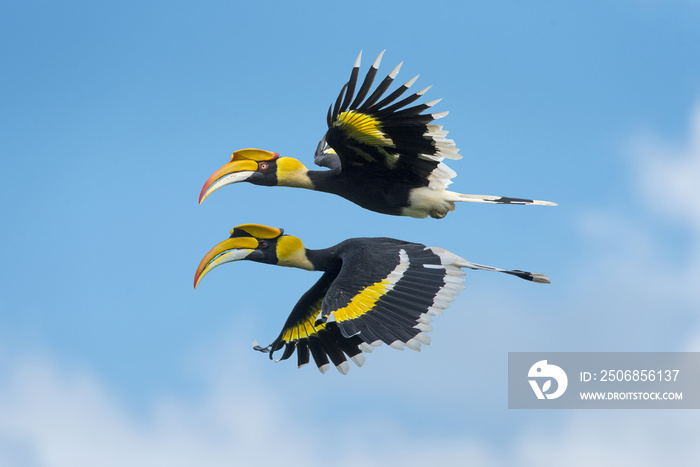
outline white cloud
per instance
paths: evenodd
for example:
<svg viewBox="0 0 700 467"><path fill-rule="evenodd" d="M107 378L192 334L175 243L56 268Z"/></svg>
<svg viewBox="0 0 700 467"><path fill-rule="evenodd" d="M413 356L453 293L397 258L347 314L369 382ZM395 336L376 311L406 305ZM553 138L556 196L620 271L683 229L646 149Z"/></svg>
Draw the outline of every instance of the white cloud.
<svg viewBox="0 0 700 467"><path fill-rule="evenodd" d="M405 436L406 428L380 415L364 423L343 420L343 411L351 410L340 401L326 410L329 420L322 423L306 416L305 408L315 403L316 395L310 394L295 407L283 407L278 396L243 366L237 365L235 375L220 368L214 373L203 396L190 401L178 398L158 398L145 415L132 413L93 374L64 368L48 359L35 357L1 364L4 376L0 389L0 465L12 467L38 466L53 467L189 466L274 465L301 466L327 465L346 466L424 465L438 462L450 465L457 459L475 460L480 465L499 465L494 454L473 441L457 437L453 439L414 439Z"/></svg>
<svg viewBox="0 0 700 467"><path fill-rule="evenodd" d="M0 391L0 462L7 467L43 466L49 467L174 466L289 465L385 466L465 465L494 466L518 465L538 467L559 466L565 458L567 465L624 465L653 466L671 463L681 465L700 456L700 449L695 442L699 432L695 418L689 413L661 411L597 411L572 413L564 423L551 426L536 423L519 434L509 446L499 449L478 439L461 436L405 436L402 429L384 421L374 421L375 425L345 424L341 418L327 431L289 409L278 406L274 394L259 385L243 387L231 378L220 376L215 388L194 403L181 400L158 401L146 417L132 414L93 376L60 368L46 359L34 358L11 366Z"/></svg>
<svg viewBox="0 0 700 467"><path fill-rule="evenodd" d="M640 162L637 166L642 192L651 207L666 218L674 218L687 223L699 234L700 231L700 103L696 108L691 119L688 140L679 145L663 141L652 135L641 135L633 141L632 150Z"/></svg>
<svg viewBox="0 0 700 467"><path fill-rule="evenodd" d="M672 273L667 274L666 279L674 284L673 294L695 304L696 310L700 302L700 225L700 102L695 108L689 124L689 136L682 143L672 143L647 134L636 138L631 146L634 154L638 156L637 173L642 193L652 209L664 220L671 221L689 228L690 232L690 240L682 260ZM696 336L686 344L685 350L700 351L700 330L696 330Z"/></svg>
<svg viewBox="0 0 700 467"><path fill-rule="evenodd" d="M610 466L628 465L641 466L676 465L693 465L700 455L700 448L695 441L699 432L693 411L642 411L589 411L573 413L566 424L558 430L546 430L539 428L523 434L512 453L510 464L528 466L554 466L558 465L577 466L605 465Z"/></svg>
<svg viewBox="0 0 700 467"><path fill-rule="evenodd" d="M688 137L681 144L664 141L654 136L646 135L634 140L632 147L637 159L636 169L642 194L649 205L662 220L675 221L685 227L690 227L689 240L680 262L676 266L675 273L668 274L676 283L676 293L700 304L700 290L697 286L700 282L700 102L695 108L690 120Z"/></svg>
<svg viewBox="0 0 700 467"><path fill-rule="evenodd" d="M587 266L599 271L605 269L607 277L602 278L601 283L614 284L624 298L631 300L631 305L644 305L646 300L665 300L672 306L680 301L697 307L700 302L700 231L700 102L691 115L687 137L681 142L668 141L650 132L641 132L632 139L627 147L635 192L630 194L640 201L620 208L592 208L580 216L580 229L590 246L591 256Z"/></svg>
<svg viewBox="0 0 700 467"><path fill-rule="evenodd" d="M96 466L189 466L196 465L219 466L264 464L289 464L290 457L300 464L313 465L315 454L305 441L306 435L290 418L280 416L281 408L276 406L274 397L263 386L251 389L234 381L224 373L209 390L205 398L189 403L182 400L158 400L152 405L150 413L144 418L131 413L95 377L87 373L67 370L46 359L34 358L14 363L5 368L5 380L0 389L0 459L9 460L2 465L34 465L63 467ZM284 433L284 437L272 437L272 433Z"/></svg>

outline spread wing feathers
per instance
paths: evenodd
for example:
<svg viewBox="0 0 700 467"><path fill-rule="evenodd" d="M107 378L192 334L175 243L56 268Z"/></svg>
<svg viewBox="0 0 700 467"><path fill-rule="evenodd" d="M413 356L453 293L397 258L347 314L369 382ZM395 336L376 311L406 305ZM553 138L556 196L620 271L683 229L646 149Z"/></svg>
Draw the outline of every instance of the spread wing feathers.
<svg viewBox="0 0 700 467"><path fill-rule="evenodd" d="M422 185L442 189L451 183L450 179L457 174L441 162L444 158L453 159L461 158L453 140L446 138L447 132L438 125L431 124L434 120L445 116L448 112L432 113L422 113L440 100L409 106L424 94L430 87L424 89L395 102L416 80L418 76L413 78L382 99L383 94L388 90L399 71L401 64L394 68L369 95L382 57L383 51L370 68L356 95L354 95L359 73L361 53L356 61L349 80L343 87L335 102L329 109L327 118L328 130L315 154L315 160L318 165L328 166L328 158L338 160L344 168L362 166L371 169L391 170L400 173L409 173L423 181Z"/></svg>
<svg viewBox="0 0 700 467"><path fill-rule="evenodd" d="M348 357L359 366L363 365L365 359L359 347L363 343L359 337L344 337L335 323L324 323L317 319L321 311L322 300L335 276L330 273L325 273L319 280L299 301L290 314L279 336L268 347L261 347L254 343L254 349L260 351L269 353L271 360L275 351L284 349L282 355L277 361L288 359L296 349L299 367L306 365L312 357L321 372L325 373L332 362L341 373L345 374L349 371Z"/></svg>
<svg viewBox="0 0 700 467"><path fill-rule="evenodd" d="M457 266L443 261L440 255L423 245L382 238L380 244L367 245L366 256L355 254L343 260L343 265L336 279L330 287L322 306L322 319L329 324L336 323L342 335L348 338L360 337L363 343L358 347L367 353L374 347L385 343L400 350L406 346L414 350L420 350L422 344L430 344L431 316L440 314L463 288L464 274Z"/></svg>

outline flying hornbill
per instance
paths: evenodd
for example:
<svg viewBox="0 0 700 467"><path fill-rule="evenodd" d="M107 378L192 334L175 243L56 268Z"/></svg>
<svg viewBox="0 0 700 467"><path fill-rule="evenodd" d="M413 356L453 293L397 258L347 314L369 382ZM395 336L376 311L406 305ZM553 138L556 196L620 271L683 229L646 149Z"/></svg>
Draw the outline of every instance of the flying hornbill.
<svg viewBox="0 0 700 467"><path fill-rule="evenodd" d="M243 224L230 231L231 235L208 252L200 263L194 278L195 289L206 274L218 266L231 261L244 260L324 272L320 279L303 295L291 312L278 337L267 347L254 346L257 351L269 352L271 360L274 352L284 348L280 361L289 358L296 349L299 368L308 363L311 355L321 372L325 373L332 362L343 375L349 370L348 357L360 367L365 361L363 354L384 342L394 348L420 350L422 344L430 344L431 316L441 314L464 286L463 268L498 271L538 283L550 283L546 275L516 270L506 270L469 262L443 249L389 238L351 238L327 249L315 250L307 249L297 237L284 234L284 230L255 224Z"/></svg>
<svg viewBox="0 0 700 467"><path fill-rule="evenodd" d="M367 209L385 214L424 218L429 216L440 219L455 208L455 202L480 202L485 203L554 205L555 203L528 199L481 195L467 195L445 190L456 173L442 162L444 158L461 159L454 141L446 138L448 132L430 122L445 116L447 112L423 114L441 99L408 107L426 92L429 87L394 103L419 77L414 77L387 96L383 97L399 71L401 63L369 94L382 57L383 51L371 66L356 96L355 91L359 72L361 52L356 61L349 80L343 87L334 105L329 108L327 119L328 130L314 153L314 163L331 170L310 171L299 161L290 157L280 157L278 153L257 149L245 149L234 152L229 162L212 174L201 190L199 202L221 187L234 183L245 181L258 185L298 187L337 194Z"/></svg>

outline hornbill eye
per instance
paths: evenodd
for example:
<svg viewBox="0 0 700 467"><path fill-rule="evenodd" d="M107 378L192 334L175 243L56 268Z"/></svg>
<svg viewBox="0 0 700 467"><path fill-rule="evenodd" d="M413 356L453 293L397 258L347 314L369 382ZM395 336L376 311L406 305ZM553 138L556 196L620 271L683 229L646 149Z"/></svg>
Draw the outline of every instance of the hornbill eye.
<svg viewBox="0 0 700 467"><path fill-rule="evenodd" d="M259 244L259 248L267 248L269 246L268 242L264 241L260 241Z"/></svg>
<svg viewBox="0 0 700 467"><path fill-rule="evenodd" d="M259 165L259 169L263 171L267 170L269 166L270 165L266 162L260 162Z"/></svg>

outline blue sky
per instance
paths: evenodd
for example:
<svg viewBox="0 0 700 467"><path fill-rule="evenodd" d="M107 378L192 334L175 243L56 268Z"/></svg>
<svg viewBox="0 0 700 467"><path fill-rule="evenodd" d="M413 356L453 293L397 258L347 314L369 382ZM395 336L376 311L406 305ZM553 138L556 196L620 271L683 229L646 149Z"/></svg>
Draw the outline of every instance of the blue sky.
<svg viewBox="0 0 700 467"><path fill-rule="evenodd" d="M347 5L307 2L4 2L0 7L0 126L2 218L0 229L0 460L1 466L222 465L274 462L296 465L372 465L471 462L475 465L559 465L562 458L575 465L690 463L697 458L698 416L694 411L508 411L505 361L509 351L700 351L700 184L700 3L693 1L620 1L562 2L357 2ZM433 343L419 353L379 348L347 376L272 362L250 348L254 338L265 345L275 338L293 304L318 277L314 273L249 263L230 264L207 276L195 293L191 281L200 258L235 225L252 222L281 227L315 249L357 236L389 236L440 246L477 263L548 273L553 285L540 286L485 272L468 272L466 290L434 324ZM459 173L451 187L458 192L528 197L559 202L557 208L463 205L442 221L396 218L365 211L335 196L300 190L243 185L225 188L196 205L203 181L238 148L257 147L295 157L311 167L314 148L325 131L325 115L362 49L365 68L386 48L381 74L404 62L398 81L421 75L415 89L433 85L425 100L445 97L435 110L451 112L442 122L465 158L448 164Z"/></svg>

